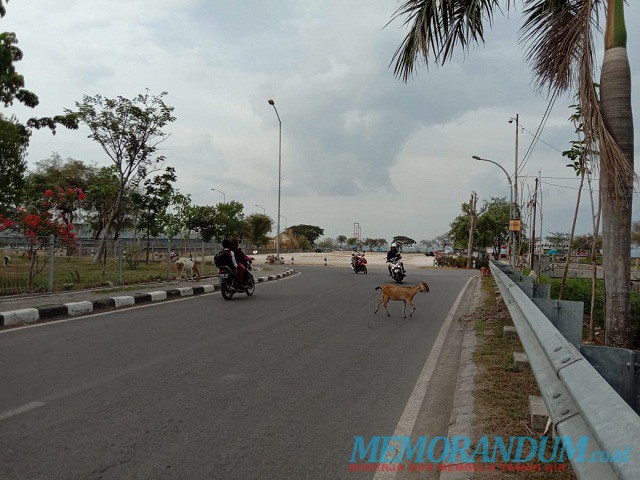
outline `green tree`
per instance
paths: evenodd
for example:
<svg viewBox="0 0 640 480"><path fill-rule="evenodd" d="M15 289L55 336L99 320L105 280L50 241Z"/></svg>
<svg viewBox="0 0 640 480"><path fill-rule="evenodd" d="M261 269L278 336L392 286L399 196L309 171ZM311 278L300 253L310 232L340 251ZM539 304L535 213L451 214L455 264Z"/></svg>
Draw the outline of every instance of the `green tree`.
<svg viewBox="0 0 640 480"><path fill-rule="evenodd" d="M243 205L242 203L235 201L224 203L220 203L216 205L216 226L215 237L218 241L222 241L223 239L235 236L241 239L246 231L244 222Z"/></svg>
<svg viewBox="0 0 640 480"><path fill-rule="evenodd" d="M317 242L317 246L322 249L325 250L331 250L333 249L335 244L334 240L330 237L326 237Z"/></svg>
<svg viewBox="0 0 640 480"><path fill-rule="evenodd" d="M187 221L187 229L195 231L204 242L210 242L215 237L218 230L216 222L218 221L218 214L215 207L211 206L190 206Z"/></svg>
<svg viewBox="0 0 640 480"><path fill-rule="evenodd" d="M255 213L248 216L245 220L248 227L249 234L248 237L250 243L259 247L267 244L269 240L268 233L273 229L273 221L268 215Z"/></svg>
<svg viewBox="0 0 640 480"><path fill-rule="evenodd" d="M492 246L495 258L499 258L501 252L502 246L507 244L509 237L509 229L510 207L509 203L506 198L492 197L489 201L485 201L482 208L484 211L478 218L474 240L476 245Z"/></svg>
<svg viewBox="0 0 640 480"><path fill-rule="evenodd" d="M319 237L324 234L324 229L317 226L308 225L300 224L301 225L296 225L289 228L293 233L297 237L304 237L313 245L317 239Z"/></svg>
<svg viewBox="0 0 640 480"><path fill-rule="evenodd" d="M627 41L623 0L570 1L566 0L527 0L523 2L525 19L520 34L521 41L529 45L526 54L532 65L536 84L553 97L574 89L579 92L581 110L585 116L585 139L598 147L587 150L600 152L600 186L602 211L606 309L606 345L632 348L632 322L630 306L630 241L633 185L635 177L633 164L634 150L634 136L631 101L631 76L626 45ZM396 75L406 81L416 70L421 59L428 65L430 60L443 64L452 58L456 45L466 51L470 44L484 42L485 23L490 25L495 13L508 12L517 4L509 0L448 1L434 0L406 0L395 13L395 18L403 17L410 30L394 55ZM597 20L604 13L606 20L603 61L600 77L600 96L595 86L594 43L602 30Z"/></svg>
<svg viewBox="0 0 640 480"><path fill-rule="evenodd" d="M171 202L171 199L175 191L173 184L177 179L174 167L166 167L164 172L153 177L153 179L145 179L143 186L135 190L131 195L131 201L135 212L136 224L135 226L137 231L144 232L147 240L146 257L146 262L148 265L150 252L149 245L150 237L156 237L162 233L164 229L163 219L165 218L162 214L166 211Z"/></svg>
<svg viewBox="0 0 640 480"><path fill-rule="evenodd" d="M340 235L336 237L336 241L342 249L343 245L347 242L347 237L344 235Z"/></svg>
<svg viewBox="0 0 640 480"><path fill-rule="evenodd" d="M165 92L153 97L148 91L144 94L140 94L132 100L120 96L113 100L99 95L93 97L84 96L82 102L76 102L76 111L66 110L70 114L76 117L91 130L89 137L98 143L113 163L114 171L118 178L118 187L116 196L105 221L102 238L95 258L96 264L100 260L108 238L112 233L114 222L121 211L123 202L128 190L137 186L146 176L149 168L157 165L164 161L164 157L157 154L159 144L167 138L168 134L163 131L164 126L175 120L172 107L166 105L164 101Z"/></svg>
<svg viewBox="0 0 640 480"><path fill-rule="evenodd" d="M14 117L7 119L0 114L0 186L0 214L6 215L18 206L22 197L26 182L25 180L26 164L26 152L29 142L29 133Z"/></svg>

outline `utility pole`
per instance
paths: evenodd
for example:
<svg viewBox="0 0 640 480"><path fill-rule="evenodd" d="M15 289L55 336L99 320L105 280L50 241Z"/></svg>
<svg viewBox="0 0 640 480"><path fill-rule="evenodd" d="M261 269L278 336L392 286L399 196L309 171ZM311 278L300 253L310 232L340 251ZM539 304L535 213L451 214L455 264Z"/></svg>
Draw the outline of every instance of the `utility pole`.
<svg viewBox="0 0 640 480"><path fill-rule="evenodd" d="M516 114L515 121L516 126L515 147L515 164L513 188L514 188L514 194L513 219L518 221L520 217L519 213L518 178L518 157L519 123L519 114ZM513 267L515 271L517 268L517 260L519 255L518 246L519 242L518 242L520 230L519 225L516 230L514 229L512 238L513 242L512 253L514 257L513 260Z"/></svg>
<svg viewBox="0 0 640 480"><path fill-rule="evenodd" d="M469 203L468 212L470 219L468 249L467 270L472 268L473 242L473 238L477 216L476 206L477 202L477 196L475 192L472 192Z"/></svg>
<svg viewBox="0 0 640 480"><path fill-rule="evenodd" d="M530 265L530 269L533 270L534 259L535 253L535 248L536 236L535 238L536 215L537 199L538 183L539 179L537 177L535 180L535 187L533 201L533 215L532 238L531 244Z"/></svg>

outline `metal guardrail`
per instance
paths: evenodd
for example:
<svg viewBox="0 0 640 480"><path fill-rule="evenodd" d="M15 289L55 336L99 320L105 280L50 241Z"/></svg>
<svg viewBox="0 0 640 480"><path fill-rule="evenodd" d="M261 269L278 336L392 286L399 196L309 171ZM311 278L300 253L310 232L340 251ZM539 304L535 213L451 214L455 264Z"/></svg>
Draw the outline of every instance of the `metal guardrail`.
<svg viewBox="0 0 640 480"><path fill-rule="evenodd" d="M531 300L493 261L490 268L518 333L552 421L559 435L577 440L581 437L589 437L585 458L589 459L595 451L622 452L628 449L628 461L613 463L581 461L570 459L573 470L580 479L594 480L613 479L638 480L640 475L640 418L633 410L598 373L574 346L568 342Z"/></svg>

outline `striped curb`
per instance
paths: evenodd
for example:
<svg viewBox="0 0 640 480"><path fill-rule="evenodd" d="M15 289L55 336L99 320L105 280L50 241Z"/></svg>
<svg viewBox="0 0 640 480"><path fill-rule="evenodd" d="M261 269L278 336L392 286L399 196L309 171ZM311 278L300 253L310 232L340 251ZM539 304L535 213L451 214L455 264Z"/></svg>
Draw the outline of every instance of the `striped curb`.
<svg viewBox="0 0 640 480"><path fill-rule="evenodd" d="M0 326L10 326L33 323L43 320L59 319L64 317L84 315L94 312L122 308L145 303L156 302L214 292L219 290L219 285L206 284L192 287L180 287L172 289L129 295L117 296L90 301L83 301L71 302L60 305L21 309L10 311L0 312ZM295 271L289 270L279 274L256 278L256 284L274 280L292 275Z"/></svg>

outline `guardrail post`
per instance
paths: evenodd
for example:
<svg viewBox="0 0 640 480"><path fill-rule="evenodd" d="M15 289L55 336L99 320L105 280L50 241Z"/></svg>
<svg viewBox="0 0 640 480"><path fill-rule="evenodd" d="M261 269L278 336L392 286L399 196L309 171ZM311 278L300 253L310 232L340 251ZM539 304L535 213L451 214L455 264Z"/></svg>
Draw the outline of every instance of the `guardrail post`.
<svg viewBox="0 0 640 480"><path fill-rule="evenodd" d="M562 334L568 342L576 346L582 345L582 328L583 322L584 302L533 298L532 301L540 310Z"/></svg>

